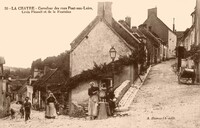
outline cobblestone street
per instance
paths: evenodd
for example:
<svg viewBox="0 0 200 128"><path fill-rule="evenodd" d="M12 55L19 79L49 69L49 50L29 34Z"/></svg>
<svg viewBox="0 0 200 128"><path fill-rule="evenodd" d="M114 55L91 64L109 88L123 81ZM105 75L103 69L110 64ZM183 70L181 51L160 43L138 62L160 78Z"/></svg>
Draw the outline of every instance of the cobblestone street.
<svg viewBox="0 0 200 128"><path fill-rule="evenodd" d="M64 128L68 127L73 128L119 128L165 128L200 128L200 94L200 86L194 85L188 85L178 84L177 77L173 71L171 65L175 63L175 60L165 62L161 63L152 67L143 86L139 90L131 105L127 116L109 118L104 120L97 120L91 121L83 118L79 119L75 118L71 118L67 116L60 116L55 119L44 119L44 112L39 112L33 111L30 122L25 123L23 119L14 120L10 120L10 118L5 118L0 120L0 127L3 128L54 128Z"/></svg>

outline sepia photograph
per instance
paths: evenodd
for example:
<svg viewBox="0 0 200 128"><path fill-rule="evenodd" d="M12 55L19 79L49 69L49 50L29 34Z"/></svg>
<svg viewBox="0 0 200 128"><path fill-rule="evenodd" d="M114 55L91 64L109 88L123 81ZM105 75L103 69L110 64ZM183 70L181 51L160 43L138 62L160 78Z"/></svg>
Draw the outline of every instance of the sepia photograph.
<svg viewBox="0 0 200 128"><path fill-rule="evenodd" d="M118 0L57 0L0 0L0 117L0 128L200 128L200 0Z"/></svg>

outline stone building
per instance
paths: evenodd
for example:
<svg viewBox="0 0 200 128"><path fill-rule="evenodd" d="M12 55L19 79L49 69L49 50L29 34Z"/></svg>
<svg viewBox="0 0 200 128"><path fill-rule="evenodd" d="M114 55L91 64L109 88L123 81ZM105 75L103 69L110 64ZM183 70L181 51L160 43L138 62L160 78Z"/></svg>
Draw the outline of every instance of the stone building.
<svg viewBox="0 0 200 128"><path fill-rule="evenodd" d="M70 78L76 77L84 71L88 70L92 70L94 67L94 63L97 65L108 64L112 61L109 54L109 51L113 46L116 50L116 60L123 56L129 56L135 51L139 49L139 45L141 42L121 24L119 22L115 21L112 15L112 2L99 2L98 4L97 15L93 21L85 28L71 44L70 59ZM102 82L95 79L87 80L77 83L70 91L69 97L70 105L70 112L74 111L73 110L72 104L78 104L80 105L88 103L88 95L87 91L89 87L89 82L93 81L98 84ZM121 73L117 75L115 73L114 80L114 88L118 86L126 80L130 80L131 85L138 76L138 69L137 64L132 64L124 67ZM108 73L103 82L107 82L108 86L112 86L113 80L112 82L112 78Z"/></svg>
<svg viewBox="0 0 200 128"><path fill-rule="evenodd" d="M155 64L161 62L163 58L165 55L163 51L163 48L165 48L165 45L164 45L162 40L154 33L149 30L148 29L146 25L147 24L143 24L139 26L139 30L146 36L147 40L146 39L147 48L148 52L147 59L150 64Z"/></svg>
<svg viewBox="0 0 200 128"><path fill-rule="evenodd" d="M151 8L153 9L148 9L148 17L145 21L144 24L146 24L149 30L155 33L163 40L165 45L167 48L168 49L163 48L165 53L163 53L167 56L164 56L164 59L169 58L175 58L175 53L177 52L175 52L177 41L177 37L175 33L160 19L158 18L157 13L157 8Z"/></svg>

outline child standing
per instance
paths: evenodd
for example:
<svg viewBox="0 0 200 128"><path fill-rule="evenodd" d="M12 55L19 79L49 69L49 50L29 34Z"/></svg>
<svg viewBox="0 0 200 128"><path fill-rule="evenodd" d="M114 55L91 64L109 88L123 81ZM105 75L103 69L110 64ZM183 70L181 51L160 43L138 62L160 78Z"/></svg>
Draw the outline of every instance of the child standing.
<svg viewBox="0 0 200 128"><path fill-rule="evenodd" d="M24 105L25 115L25 121L28 121L26 120L30 119L31 107L31 103L27 100L29 100L29 97L27 97L26 96Z"/></svg>

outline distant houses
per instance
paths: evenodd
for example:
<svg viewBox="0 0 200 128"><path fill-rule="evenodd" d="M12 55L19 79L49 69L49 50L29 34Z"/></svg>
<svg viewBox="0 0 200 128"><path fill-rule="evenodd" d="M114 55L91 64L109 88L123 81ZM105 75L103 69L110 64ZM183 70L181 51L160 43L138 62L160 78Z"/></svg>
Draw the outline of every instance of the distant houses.
<svg viewBox="0 0 200 128"><path fill-rule="evenodd" d="M177 37L175 33L175 29L172 31L159 17L158 19L157 12L157 8L150 8L152 9L148 9L148 16L146 20L145 19L144 24L146 24L148 29L153 32L157 35L164 41L164 45L163 50L165 56L162 58L165 59L175 58L176 50L177 41Z"/></svg>

